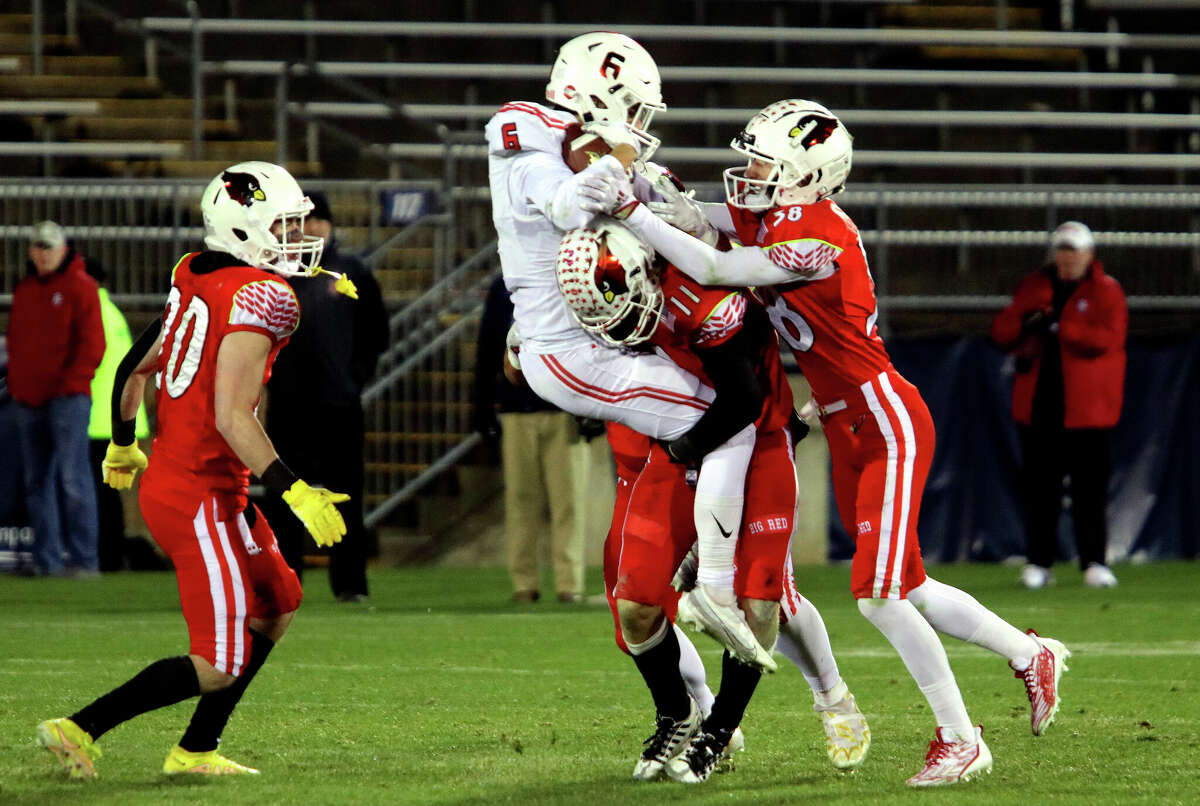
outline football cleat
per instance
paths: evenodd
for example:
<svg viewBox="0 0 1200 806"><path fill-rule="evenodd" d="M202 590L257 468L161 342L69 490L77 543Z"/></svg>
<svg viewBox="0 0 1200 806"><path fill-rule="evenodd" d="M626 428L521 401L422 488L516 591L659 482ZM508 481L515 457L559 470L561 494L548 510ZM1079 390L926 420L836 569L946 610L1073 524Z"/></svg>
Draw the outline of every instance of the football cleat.
<svg viewBox="0 0 1200 806"><path fill-rule="evenodd" d="M1105 565L1098 563L1091 563L1086 569L1084 575L1084 581L1087 586L1099 588L1109 588L1117 586L1118 580L1114 573Z"/></svg>
<svg viewBox="0 0 1200 806"><path fill-rule="evenodd" d="M210 775L259 774L259 770L235 762L221 755L215 750L196 752L187 751L177 745L172 748L165 761L162 769L165 774L193 774Z"/></svg>
<svg viewBox="0 0 1200 806"><path fill-rule="evenodd" d="M768 672L776 672L778 667L770 653L760 645L746 621L743 612L734 604L718 603L708 591L709 586L702 583L680 597L676 620L704 632L727 648L738 660Z"/></svg>
<svg viewBox="0 0 1200 806"><path fill-rule="evenodd" d="M1031 729L1034 736L1041 736L1053 722L1060 705L1058 687L1062 673L1068 670L1065 660L1072 655L1062 642L1054 639L1041 637L1031 629L1026 631L1039 644L1040 650L1025 670L1021 671L1014 670L1014 676L1023 680L1031 708Z"/></svg>
<svg viewBox="0 0 1200 806"><path fill-rule="evenodd" d="M732 738L734 731L716 728L712 732L702 729L692 739L685 751L666 763L666 771L669 778L682 783L700 783L705 781L711 776Z"/></svg>
<svg viewBox="0 0 1200 806"><path fill-rule="evenodd" d="M95 777L94 760L102 755L100 747L94 743L93 738L69 718L57 718L42 722L35 728L38 744L56 756L71 778L88 779Z"/></svg>
<svg viewBox="0 0 1200 806"><path fill-rule="evenodd" d="M954 741L944 741L941 727L937 728L936 738L929 744L924 769L906 781L908 785L914 787L926 787L947 785L966 782L979 775L991 772L993 765L992 755L982 738L982 727L975 726L973 740L961 739Z"/></svg>
<svg viewBox="0 0 1200 806"><path fill-rule="evenodd" d="M699 708L695 700L689 697L690 710L688 716L681 720L661 715L657 716L655 732L643 742L646 746L634 769L632 776L635 780L652 781L661 777L666 764L684 750L689 742L699 729L702 719Z"/></svg>
<svg viewBox="0 0 1200 806"><path fill-rule="evenodd" d="M723 750L717 762L714 772L718 774L729 772L736 770L736 763L735 754L745 751L745 739L743 731L738 726L732 733L728 743Z"/></svg>
<svg viewBox="0 0 1200 806"><path fill-rule="evenodd" d="M1046 588L1053 583L1053 576L1051 570L1047 568L1033 564L1028 564L1023 568L1020 580L1023 587L1030 590L1038 590Z"/></svg>
<svg viewBox="0 0 1200 806"><path fill-rule="evenodd" d="M871 732L866 719L856 704L854 696L848 693L843 700L827 710L814 705L814 710L820 711L826 738L827 757L837 769L852 769L860 765L866 758L871 742Z"/></svg>

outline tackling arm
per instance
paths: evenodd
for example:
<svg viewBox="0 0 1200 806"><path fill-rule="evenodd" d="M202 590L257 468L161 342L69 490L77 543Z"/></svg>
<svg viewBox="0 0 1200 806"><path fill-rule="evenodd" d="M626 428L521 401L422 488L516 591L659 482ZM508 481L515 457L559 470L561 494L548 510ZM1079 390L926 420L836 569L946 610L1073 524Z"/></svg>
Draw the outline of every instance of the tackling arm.
<svg viewBox="0 0 1200 806"><path fill-rule="evenodd" d="M763 399L749 338L744 330L718 345L696 351L716 393L713 402L692 428L667 446L668 453L677 461L696 462L757 419L762 409Z"/></svg>
<svg viewBox="0 0 1200 806"><path fill-rule="evenodd" d="M564 231L586 226L596 214L596 210L587 206L587 198L580 194L580 184L601 177L618 177L625 180L624 167L617 157L606 155L580 173L574 175L561 159L545 153L532 152L517 158L520 162L514 167L509 188L514 203L525 203L542 213L556 227Z"/></svg>
<svg viewBox="0 0 1200 806"><path fill-rule="evenodd" d="M627 226L649 243L681 271L703 285L766 286L793 283L804 278L773 263L761 248L750 246L723 253L705 243L676 229L658 218L643 204L633 209L626 221Z"/></svg>

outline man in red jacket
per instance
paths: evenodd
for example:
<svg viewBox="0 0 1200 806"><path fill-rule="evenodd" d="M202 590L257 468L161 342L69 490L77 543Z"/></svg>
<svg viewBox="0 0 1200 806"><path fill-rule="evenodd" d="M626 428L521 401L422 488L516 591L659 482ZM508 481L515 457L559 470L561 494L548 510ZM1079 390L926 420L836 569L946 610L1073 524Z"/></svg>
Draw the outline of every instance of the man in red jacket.
<svg viewBox="0 0 1200 806"><path fill-rule="evenodd" d="M1094 254L1094 239L1087 225L1070 220L1057 227L1052 237L1053 262L1023 279L1010 303L996 318L991 329L994 342L1017 357L1012 413L1019 426L1024 457L1023 492L1027 533L1027 563L1021 581L1028 589L1041 589L1052 581L1050 568L1057 556L1057 530L1065 477L1069 477L1077 549L1086 584L1093 587L1113 587L1118 581L1106 564L1107 529L1105 511L1110 470L1108 432L1118 421L1122 406L1128 312L1124 294L1117 280L1106 274Z"/></svg>
<svg viewBox="0 0 1200 806"><path fill-rule="evenodd" d="M97 285L85 271L84 258L66 243L62 229L50 220L35 225L29 249L28 274L15 288L7 336L9 356L8 388L14 400L22 458L27 510L35 538L33 574L58 576L64 572L63 551L68 555L72 571L83 576L98 575L98 513L89 461L88 426L91 405L90 384L105 348Z"/></svg>

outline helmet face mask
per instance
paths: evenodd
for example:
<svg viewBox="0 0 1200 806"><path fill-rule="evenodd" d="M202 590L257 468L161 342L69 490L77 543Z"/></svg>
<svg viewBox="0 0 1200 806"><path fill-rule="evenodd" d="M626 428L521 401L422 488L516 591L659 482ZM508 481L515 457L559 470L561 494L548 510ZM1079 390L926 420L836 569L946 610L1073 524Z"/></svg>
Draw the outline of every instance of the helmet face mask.
<svg viewBox="0 0 1200 806"><path fill-rule="evenodd" d="M564 299L583 329L613 346L634 346L649 340L657 326L664 302L654 266L654 252L648 245L619 223L606 221L597 225L568 232L561 241L556 267L558 283Z"/></svg>
<svg viewBox="0 0 1200 806"><path fill-rule="evenodd" d="M731 142L731 148L747 157L747 165L729 168L724 173L727 201L734 207L758 211L791 204L811 204L833 195L843 189L851 167L853 138L836 116L822 105L809 101L791 99L772 104L757 114Z"/></svg>
<svg viewBox="0 0 1200 806"><path fill-rule="evenodd" d="M234 165L217 176L209 183L200 202L206 230L205 243L209 249L230 253L252 266L285 275L310 276L317 273L325 239L304 234L304 219L313 208L311 201L305 196L294 178L280 166L264 162L250 161Z"/></svg>
<svg viewBox="0 0 1200 806"><path fill-rule="evenodd" d="M647 159L661 142L648 132L654 113L666 109L662 101L660 76L655 62L646 50L634 40L621 34L606 32L594 32L571 39L560 48L546 88L547 100L576 113L584 123L597 122L625 124L642 145L641 156Z"/></svg>

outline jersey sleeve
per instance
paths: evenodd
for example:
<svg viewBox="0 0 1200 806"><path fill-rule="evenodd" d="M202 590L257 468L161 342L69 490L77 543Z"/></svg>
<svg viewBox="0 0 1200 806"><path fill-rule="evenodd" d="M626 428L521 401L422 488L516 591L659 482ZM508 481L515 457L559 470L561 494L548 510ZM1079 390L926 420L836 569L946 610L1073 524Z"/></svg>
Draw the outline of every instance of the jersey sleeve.
<svg viewBox="0 0 1200 806"><path fill-rule="evenodd" d="M796 280L817 279L833 272L833 262L843 253L847 223L818 205L796 205L770 210L763 219L764 235L761 242L768 257L774 264L797 275Z"/></svg>
<svg viewBox="0 0 1200 806"><path fill-rule="evenodd" d="M251 281L240 287L233 295L229 319L229 331L244 330L263 332L275 342L288 338L297 328L299 321L299 303L292 288L285 281L272 279Z"/></svg>
<svg viewBox="0 0 1200 806"><path fill-rule="evenodd" d="M746 314L746 298L739 292L730 292L718 301L695 330L692 341L695 347L701 349L709 348L725 342L741 330Z"/></svg>

